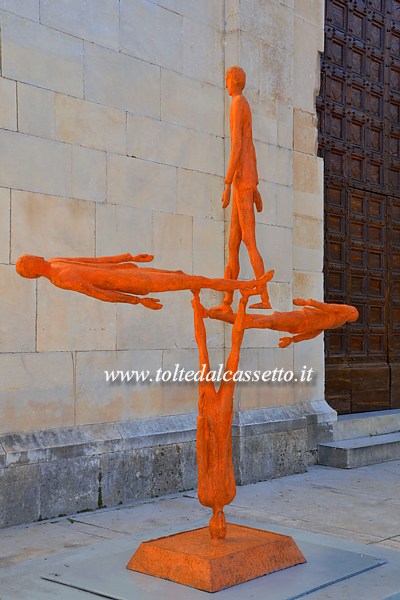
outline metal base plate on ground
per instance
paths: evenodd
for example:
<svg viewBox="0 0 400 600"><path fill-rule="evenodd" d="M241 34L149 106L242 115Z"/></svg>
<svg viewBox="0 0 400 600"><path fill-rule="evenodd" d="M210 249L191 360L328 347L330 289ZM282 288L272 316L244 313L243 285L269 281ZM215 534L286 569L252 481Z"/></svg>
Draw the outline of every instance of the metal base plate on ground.
<svg viewBox="0 0 400 600"><path fill-rule="evenodd" d="M91 558L89 553L86 561L83 554L80 564L62 564L56 572L41 575L43 579L84 591L111 600L186 600L210 597L209 593L151 576L127 570L126 565L132 554L138 546L140 539L125 538L103 543L104 555ZM310 535L304 541L304 532L293 530L287 530L297 543L308 562L282 571L270 574L215 593L213 597L225 597L231 600L241 600L245 597L250 597L254 600L264 600L267 594L269 600L294 600L313 592L385 564L384 560L368 555L338 548L338 539L333 540L332 547L310 541ZM250 525L254 524L238 518L241 524Z"/></svg>

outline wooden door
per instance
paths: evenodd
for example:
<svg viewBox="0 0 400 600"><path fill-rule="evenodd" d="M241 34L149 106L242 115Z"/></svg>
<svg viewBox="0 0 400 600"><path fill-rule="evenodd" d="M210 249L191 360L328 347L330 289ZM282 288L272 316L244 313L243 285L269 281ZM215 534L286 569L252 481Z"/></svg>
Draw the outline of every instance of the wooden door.
<svg viewBox="0 0 400 600"><path fill-rule="evenodd" d="M360 313L359 321L325 334L326 370L326 399L340 413L365 411L400 407L400 0L326 0L325 50L321 66L321 88L317 103L319 118L319 151L325 162L325 297L328 302L342 302L355 305Z"/></svg>

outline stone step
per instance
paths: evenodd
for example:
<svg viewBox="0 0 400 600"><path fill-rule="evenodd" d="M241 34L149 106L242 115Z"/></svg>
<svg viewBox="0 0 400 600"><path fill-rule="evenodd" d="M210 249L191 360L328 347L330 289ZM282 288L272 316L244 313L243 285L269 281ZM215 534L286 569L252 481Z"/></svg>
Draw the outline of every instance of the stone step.
<svg viewBox="0 0 400 600"><path fill-rule="evenodd" d="M337 421L333 423L333 440L341 440L380 435L400 431L400 410L389 410L339 416Z"/></svg>
<svg viewBox="0 0 400 600"><path fill-rule="evenodd" d="M318 447L318 464L338 468L354 468L383 462L393 460L400 459L400 432L386 434L320 444Z"/></svg>

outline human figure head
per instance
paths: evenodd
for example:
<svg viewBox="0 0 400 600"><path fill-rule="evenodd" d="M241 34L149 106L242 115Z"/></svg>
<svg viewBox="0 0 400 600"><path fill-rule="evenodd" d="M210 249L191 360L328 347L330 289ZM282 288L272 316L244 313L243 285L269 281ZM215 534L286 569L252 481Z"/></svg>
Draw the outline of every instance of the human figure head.
<svg viewBox="0 0 400 600"><path fill-rule="evenodd" d="M353 306L349 306L347 321L349 322L353 322L357 320L359 316L359 313L357 309Z"/></svg>
<svg viewBox="0 0 400 600"><path fill-rule="evenodd" d="M228 68L226 72L226 87L228 91L229 95L234 96L242 93L246 83L246 75L244 71L241 67L237 66L233 66Z"/></svg>
<svg viewBox="0 0 400 600"><path fill-rule="evenodd" d="M46 270L47 265L47 261L42 257L26 254L18 259L16 263L16 269L17 273L23 277L28 278L37 278L43 275Z"/></svg>

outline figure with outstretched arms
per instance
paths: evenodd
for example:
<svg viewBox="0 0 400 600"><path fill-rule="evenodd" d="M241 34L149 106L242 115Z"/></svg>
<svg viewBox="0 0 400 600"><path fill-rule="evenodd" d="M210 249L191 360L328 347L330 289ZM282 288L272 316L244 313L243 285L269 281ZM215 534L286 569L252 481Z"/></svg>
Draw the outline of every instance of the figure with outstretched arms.
<svg viewBox="0 0 400 600"><path fill-rule="evenodd" d="M292 301L294 305L304 307L299 311L275 312L270 315L257 314L251 315L245 314L243 328L268 329L291 333L293 337L288 336L280 338L279 347L283 348L295 343L315 338L325 330L340 327L346 323L356 321L359 315L357 309L350 305L319 302L312 299L303 299L297 298ZM210 318L221 320L230 323L235 323L236 315L233 311L224 311L219 307L210 309L206 312ZM247 295L246 290L242 294Z"/></svg>
<svg viewBox="0 0 400 600"><path fill-rule="evenodd" d="M157 298L144 298L138 297L153 293L206 288L224 292L240 289L251 289L261 293L273 275L272 271L265 274L258 280L243 281L220 279L187 274L182 271L171 271L159 269L138 267L133 261L140 262L150 262L155 257L147 254L141 254L134 256L127 254L94 258L53 258L47 261L42 257L25 254L17 260L16 269L21 276L29 278L36 278L43 276L56 286L68 290L79 292L107 302L117 302L135 304L141 304L148 308L156 310L163 308Z"/></svg>

